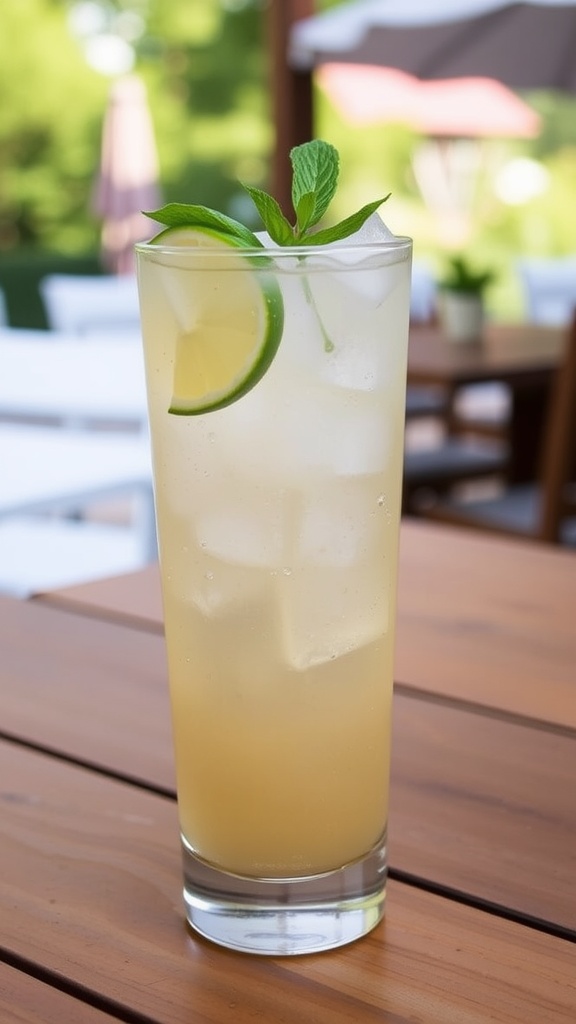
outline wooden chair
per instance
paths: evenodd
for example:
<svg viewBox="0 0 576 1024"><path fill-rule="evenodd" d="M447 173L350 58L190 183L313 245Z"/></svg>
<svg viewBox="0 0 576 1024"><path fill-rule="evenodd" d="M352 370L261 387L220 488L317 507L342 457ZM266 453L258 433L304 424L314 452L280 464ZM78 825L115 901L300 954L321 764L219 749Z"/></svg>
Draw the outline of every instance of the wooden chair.
<svg viewBox="0 0 576 1024"><path fill-rule="evenodd" d="M433 446L406 450L404 458L403 489L403 513L420 515L423 507L449 494L456 486L474 481L503 477L507 471L508 451L506 446L490 442L448 437Z"/></svg>
<svg viewBox="0 0 576 1024"><path fill-rule="evenodd" d="M479 501L441 500L430 506L419 510L421 515L446 523L508 535L529 538L546 543L576 546L576 398L576 310L567 333L567 344L564 359L558 370L551 398L541 456L541 470L536 484L509 487L499 496Z"/></svg>
<svg viewBox="0 0 576 1024"><path fill-rule="evenodd" d="M0 593L22 598L41 592L115 575L137 571L154 559L143 549L140 537L130 522L125 525L111 523L29 515L0 520Z"/></svg>

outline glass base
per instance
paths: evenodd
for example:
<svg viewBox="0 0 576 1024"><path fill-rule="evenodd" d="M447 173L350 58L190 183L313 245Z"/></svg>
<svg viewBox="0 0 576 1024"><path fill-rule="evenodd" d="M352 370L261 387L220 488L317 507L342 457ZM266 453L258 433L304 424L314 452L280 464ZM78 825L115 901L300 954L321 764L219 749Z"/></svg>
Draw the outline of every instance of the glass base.
<svg viewBox="0 0 576 1024"><path fill-rule="evenodd" d="M184 896L188 921L195 930L217 944L240 951L273 956L314 953L344 945L356 940L374 928L383 917L387 874L386 840L384 835L367 855L336 870L313 876L279 879L257 878L235 875L215 868L197 856L183 838Z"/></svg>

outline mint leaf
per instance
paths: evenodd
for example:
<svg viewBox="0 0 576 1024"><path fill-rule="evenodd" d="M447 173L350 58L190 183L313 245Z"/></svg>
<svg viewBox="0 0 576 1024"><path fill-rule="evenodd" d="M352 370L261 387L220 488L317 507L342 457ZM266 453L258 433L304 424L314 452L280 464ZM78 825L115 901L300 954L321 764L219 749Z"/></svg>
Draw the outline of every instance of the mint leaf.
<svg viewBox="0 0 576 1024"><path fill-rule="evenodd" d="M300 240L295 241L295 245L310 246L322 245L343 239L358 231L369 217L389 198L389 195L366 205L354 214L334 225L304 237Z"/></svg>
<svg viewBox="0 0 576 1024"><path fill-rule="evenodd" d="M310 226L316 223L315 215L316 209L316 198L314 192L307 192L302 195L299 201L296 209L297 221L297 236L303 235Z"/></svg>
<svg viewBox="0 0 576 1024"><path fill-rule="evenodd" d="M257 188L244 184L243 187L251 197L271 238L280 246L289 246L294 244L294 234L291 226L285 217L277 201L267 193Z"/></svg>
<svg viewBox="0 0 576 1024"><path fill-rule="evenodd" d="M290 156L293 170L292 193L292 202L297 215L296 236L300 236L311 226L317 223L325 213L336 191L339 172L339 156L337 150L331 145L321 140L314 140L291 149ZM307 210L306 222L301 222L298 214L301 201L307 193L314 197L314 204L311 210Z"/></svg>
<svg viewBox="0 0 576 1024"><path fill-rule="evenodd" d="M149 212L145 211L145 215L158 222L169 227L194 227L211 229L241 239L248 247L263 248L262 244L255 234L239 222L223 214L206 207L198 205L179 203L170 203L155 211Z"/></svg>

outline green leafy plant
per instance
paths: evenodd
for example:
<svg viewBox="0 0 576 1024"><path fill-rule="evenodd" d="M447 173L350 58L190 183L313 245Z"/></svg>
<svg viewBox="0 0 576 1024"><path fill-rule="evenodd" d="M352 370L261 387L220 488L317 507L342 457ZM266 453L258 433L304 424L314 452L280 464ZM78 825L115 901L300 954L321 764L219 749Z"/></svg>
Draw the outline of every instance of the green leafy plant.
<svg viewBox="0 0 576 1024"><path fill-rule="evenodd" d="M494 271L487 269L476 269L463 255L455 255L448 260L446 270L439 283L441 289L465 294L473 294L482 296L485 290L495 277Z"/></svg>

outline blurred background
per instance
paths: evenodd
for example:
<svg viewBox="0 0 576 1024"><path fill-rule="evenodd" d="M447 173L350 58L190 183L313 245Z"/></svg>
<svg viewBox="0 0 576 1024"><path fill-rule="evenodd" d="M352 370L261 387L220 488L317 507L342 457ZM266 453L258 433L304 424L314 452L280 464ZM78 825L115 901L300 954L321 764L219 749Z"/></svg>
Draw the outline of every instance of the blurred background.
<svg viewBox="0 0 576 1024"><path fill-rule="evenodd" d="M6 294L10 323L15 326L46 326L36 282L49 271L72 269L88 273L103 268L112 243L102 236L109 207L115 200L106 193L106 125L115 88L128 76L136 75L144 90L139 97L149 116L155 152L131 147L139 155L136 185L144 199L188 201L218 208L257 227L254 209L236 180L268 188L274 141L267 17L271 0L20 0L0 5L0 286ZM330 218L340 218L376 196L393 192L382 214L393 231L414 236L416 255L439 266L450 249L466 248L497 271L486 300L492 319L512 320L522 317L521 297L512 266L520 256L564 256L576 252L576 98L557 93L532 91L520 97L535 117L533 125L492 138L479 129L476 137L441 143L432 125L392 119L379 108L360 116L351 103L352 89L320 73L315 78L316 134L332 142L341 151L341 187ZM315 0L318 13L338 4L338 0Z"/></svg>

